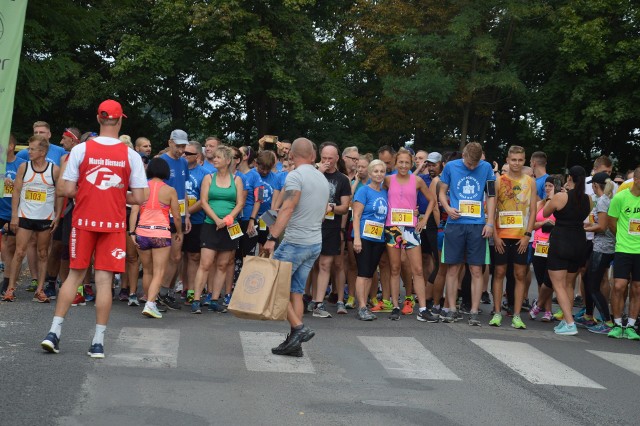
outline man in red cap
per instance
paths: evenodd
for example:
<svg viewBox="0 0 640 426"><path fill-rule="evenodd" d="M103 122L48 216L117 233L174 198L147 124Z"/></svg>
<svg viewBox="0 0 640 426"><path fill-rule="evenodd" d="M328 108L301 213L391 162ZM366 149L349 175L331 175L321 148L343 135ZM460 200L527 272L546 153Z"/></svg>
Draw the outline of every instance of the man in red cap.
<svg viewBox="0 0 640 426"><path fill-rule="evenodd" d="M49 353L58 353L62 323L94 255L96 295L96 328L94 337L88 354L93 358L104 358L104 334L109 317L112 302L111 287L114 272L124 272L126 251L126 204L142 204L148 196L148 186L143 164L139 155L120 141L118 137L124 115L121 105L112 99L99 104L97 118L100 128L100 135L71 149L62 180L58 184L58 195L75 198L70 243L70 272L60 289L51 329L40 345Z"/></svg>

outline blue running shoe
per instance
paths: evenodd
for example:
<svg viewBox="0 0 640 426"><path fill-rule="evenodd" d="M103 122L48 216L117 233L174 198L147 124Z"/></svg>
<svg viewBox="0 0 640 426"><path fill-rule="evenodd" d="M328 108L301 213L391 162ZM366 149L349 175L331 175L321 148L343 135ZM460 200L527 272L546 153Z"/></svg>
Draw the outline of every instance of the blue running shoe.
<svg viewBox="0 0 640 426"><path fill-rule="evenodd" d="M88 350L88 355L92 358L94 358L101 359L105 357L103 344L97 343L96 344L92 344L89 351Z"/></svg>
<svg viewBox="0 0 640 426"><path fill-rule="evenodd" d="M211 293L207 293L202 302L203 307L204 306L206 306L210 305L212 299L212 295Z"/></svg>
<svg viewBox="0 0 640 426"><path fill-rule="evenodd" d="M44 290L45 296L52 300L56 300L56 289L55 282L48 282L45 286Z"/></svg>
<svg viewBox="0 0 640 426"><path fill-rule="evenodd" d="M191 313L194 314L200 314L202 313L200 301L193 301L191 304Z"/></svg>
<svg viewBox="0 0 640 426"><path fill-rule="evenodd" d="M578 331L575 323L571 325L568 324L564 321L561 322L562 327L556 327L554 330L555 334L562 335L577 335Z"/></svg>
<svg viewBox="0 0 640 426"><path fill-rule="evenodd" d="M223 301L223 306L228 307L229 304L231 299L231 293L227 293L229 294L225 294Z"/></svg>
<svg viewBox="0 0 640 426"><path fill-rule="evenodd" d="M59 342L60 340L56 334L52 332L49 332L46 337L41 343L41 347L46 351L50 353L55 353L55 354L59 353Z"/></svg>
<svg viewBox="0 0 640 426"><path fill-rule="evenodd" d="M226 313L227 311L227 309L223 306L219 305L217 302L211 302L209 305L208 310L211 312L222 313Z"/></svg>
<svg viewBox="0 0 640 426"><path fill-rule="evenodd" d="M595 334L607 334L611 331L611 327L604 322L601 322L594 326L588 328L588 331L591 332Z"/></svg>

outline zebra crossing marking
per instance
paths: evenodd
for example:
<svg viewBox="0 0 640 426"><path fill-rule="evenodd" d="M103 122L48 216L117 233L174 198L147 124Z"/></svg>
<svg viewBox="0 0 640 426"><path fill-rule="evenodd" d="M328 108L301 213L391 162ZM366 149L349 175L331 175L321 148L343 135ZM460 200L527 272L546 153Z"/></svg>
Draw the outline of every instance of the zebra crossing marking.
<svg viewBox="0 0 640 426"><path fill-rule="evenodd" d="M141 328L129 327L125 327L120 330L119 336L112 348L108 348L107 356L105 359L105 364L118 366L150 368L176 368L177 364L180 333L180 329Z"/></svg>
<svg viewBox="0 0 640 426"><path fill-rule="evenodd" d="M591 350L586 351L613 364L624 369L633 373L640 376L640 355L629 354L625 353L618 353L601 351Z"/></svg>
<svg viewBox="0 0 640 426"><path fill-rule="evenodd" d="M286 335L282 333L268 332L256 332L240 331L240 335L246 368L250 371L265 372L293 373L314 374L315 369L308 355L299 358L272 354L270 349L277 346L285 339Z"/></svg>

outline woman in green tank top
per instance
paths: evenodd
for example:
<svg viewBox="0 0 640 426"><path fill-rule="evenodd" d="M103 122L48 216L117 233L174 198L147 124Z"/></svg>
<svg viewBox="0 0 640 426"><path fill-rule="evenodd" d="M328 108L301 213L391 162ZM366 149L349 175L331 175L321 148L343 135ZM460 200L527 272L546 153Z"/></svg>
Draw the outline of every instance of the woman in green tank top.
<svg viewBox="0 0 640 426"><path fill-rule="evenodd" d="M211 266L215 264L215 270L212 295L212 300L209 306L210 311L226 313L226 309L216 302L225 282L227 267L234 258L235 251L238 245L237 222L237 216L242 210L244 203L243 184L240 178L230 173L230 165L233 160L233 151L228 147L220 147L215 150L213 164L218 169L216 173L204 177L201 188L201 204L206 216L202 229L200 238L201 252L199 267L196 274L194 286L195 293L191 309L192 313L201 314L201 306L200 297Z"/></svg>

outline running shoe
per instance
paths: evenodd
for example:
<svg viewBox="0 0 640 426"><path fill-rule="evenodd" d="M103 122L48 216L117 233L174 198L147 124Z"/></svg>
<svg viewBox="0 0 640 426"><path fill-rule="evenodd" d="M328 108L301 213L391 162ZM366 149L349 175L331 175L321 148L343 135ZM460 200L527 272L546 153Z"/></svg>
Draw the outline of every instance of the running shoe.
<svg viewBox="0 0 640 426"><path fill-rule="evenodd" d="M456 313L452 311L445 312L443 310L440 316L441 320L445 323L452 323L456 321ZM443 315L444 313L444 317Z"/></svg>
<svg viewBox="0 0 640 426"><path fill-rule="evenodd" d="M162 318L162 315L158 308L157 303L149 302L147 302L142 312L142 315L152 318L158 319Z"/></svg>
<svg viewBox="0 0 640 426"><path fill-rule="evenodd" d="M359 320L364 321L371 321L377 319L377 317L371 313L371 311L365 307L363 308L358 309L357 316Z"/></svg>
<svg viewBox="0 0 640 426"><path fill-rule="evenodd" d="M628 326L624 328L623 337L629 340L633 340L635 341L640 340L640 336L632 326Z"/></svg>
<svg viewBox="0 0 640 426"><path fill-rule="evenodd" d="M228 307L230 303L232 295L231 293L226 293L223 299L223 305L226 307Z"/></svg>
<svg viewBox="0 0 640 426"><path fill-rule="evenodd" d="M47 297L43 291L37 291L39 292L35 292L33 297L32 300L32 301L40 303L50 303L50 299Z"/></svg>
<svg viewBox="0 0 640 426"><path fill-rule="evenodd" d="M553 315L554 320L558 321L562 321L564 319L564 315L562 311L563 310L557 310Z"/></svg>
<svg viewBox="0 0 640 426"><path fill-rule="evenodd" d="M326 310L326 307L324 303L317 303L313 311L313 317L324 318L330 318L332 317L330 313Z"/></svg>
<svg viewBox="0 0 640 426"><path fill-rule="evenodd" d="M191 304L191 313L194 314L200 314L202 313L200 301L193 301Z"/></svg>
<svg viewBox="0 0 640 426"><path fill-rule="evenodd" d="M139 307L140 305L137 295L138 294L133 293L129 295L128 304L128 306L132 306Z"/></svg>
<svg viewBox="0 0 640 426"><path fill-rule="evenodd" d="M623 328L619 325L615 324L614 326L608 334L608 337L612 338L616 338L619 339L623 337Z"/></svg>
<svg viewBox="0 0 640 426"><path fill-rule="evenodd" d="M202 301L202 306L208 306L211 302L212 298L212 294L207 292L203 300Z"/></svg>
<svg viewBox="0 0 640 426"><path fill-rule="evenodd" d="M576 295L573 302L573 306L576 307L581 307L585 304L584 303L582 296L578 295Z"/></svg>
<svg viewBox="0 0 640 426"><path fill-rule="evenodd" d="M514 315L512 319L512 321L511 326L516 329L526 329L526 326L519 315Z"/></svg>
<svg viewBox="0 0 640 426"><path fill-rule="evenodd" d="M72 303L72 306L86 306L86 301L84 296L79 292L77 292L75 297Z"/></svg>
<svg viewBox="0 0 640 426"><path fill-rule="evenodd" d="M337 314L347 314L348 312L345 306L344 302L337 302Z"/></svg>
<svg viewBox="0 0 640 426"><path fill-rule="evenodd" d="M184 288L183 283L181 280L178 280L175 285L174 290L176 292L182 292Z"/></svg>
<svg viewBox="0 0 640 426"><path fill-rule="evenodd" d="M468 320L468 324L471 326L481 326L481 323L478 317L478 313L471 313Z"/></svg>
<svg viewBox="0 0 640 426"><path fill-rule="evenodd" d="M528 298L525 298L522 304L521 309L524 311L530 311L531 307L531 305Z"/></svg>
<svg viewBox="0 0 640 426"><path fill-rule="evenodd" d="M495 313L489 323L490 326L500 327L501 326L502 318L502 314L498 313Z"/></svg>
<svg viewBox="0 0 640 426"><path fill-rule="evenodd" d="M481 303L484 304L490 305L491 303L491 299L489 293L486 291L482 293L481 299Z"/></svg>
<svg viewBox="0 0 640 426"><path fill-rule="evenodd" d="M306 308L306 312L310 313L314 313L313 312L315 308L318 303L312 300L307 304Z"/></svg>
<svg viewBox="0 0 640 426"><path fill-rule="evenodd" d="M228 311L227 310L224 306L220 305L216 302L212 301L209 305L208 307L208 311L218 313L225 313Z"/></svg>
<svg viewBox="0 0 640 426"><path fill-rule="evenodd" d="M303 300L304 308L304 312L309 312L308 309L309 305L312 300L312 298L311 296L307 294L303 294Z"/></svg>
<svg viewBox="0 0 640 426"><path fill-rule="evenodd" d="M95 294L91 285L92 284L87 284L83 286L83 291L85 299L87 302L91 302L95 300Z"/></svg>
<svg viewBox="0 0 640 426"><path fill-rule="evenodd" d="M422 322L437 323L440 321L440 315L435 315L428 309L426 309L422 311L419 311L416 318L417 320Z"/></svg>
<svg viewBox="0 0 640 426"><path fill-rule="evenodd" d="M576 327L575 323L570 325L565 322L566 321L561 321L560 325L562 326L554 328L554 333L560 335L577 335L578 333L577 327Z"/></svg>
<svg viewBox="0 0 640 426"><path fill-rule="evenodd" d="M56 300L56 283L54 282L47 282L44 288L44 292L47 297L52 300Z"/></svg>
<svg viewBox="0 0 640 426"><path fill-rule="evenodd" d="M375 297L372 297L368 303L370 306L372 308L378 305L379 304L379 300L383 300Z"/></svg>
<svg viewBox="0 0 640 426"><path fill-rule="evenodd" d="M38 284L37 279L32 279L29 285L26 290L26 291L30 292L34 292L37 290Z"/></svg>
<svg viewBox="0 0 640 426"><path fill-rule="evenodd" d="M576 326L583 328L588 328L593 326L597 324L597 322L591 317L584 315L580 315L582 316L578 316L574 317L575 322Z"/></svg>
<svg viewBox="0 0 640 426"><path fill-rule="evenodd" d="M399 307L394 307L392 310L392 311L388 318L391 320L398 321L400 318L401 312Z"/></svg>
<svg viewBox="0 0 640 426"><path fill-rule="evenodd" d="M549 322L553 321L553 315L551 311L545 311L545 312L542 318L541 319L542 322Z"/></svg>
<svg viewBox="0 0 640 426"><path fill-rule="evenodd" d="M355 297L353 296L348 296L347 300L345 304L346 309L354 309L355 307Z"/></svg>
<svg viewBox="0 0 640 426"><path fill-rule="evenodd" d="M1 300L4 301L8 302L12 302L16 300L15 291L15 289L7 289L4 295Z"/></svg>
<svg viewBox="0 0 640 426"><path fill-rule="evenodd" d="M92 344L88 352L88 355L92 358L98 359L102 359L105 357L103 344L97 343L93 344Z"/></svg>
<svg viewBox="0 0 640 426"><path fill-rule="evenodd" d="M50 331L45 338L41 343L41 347L46 351L50 353L55 353L55 354L59 353L59 342L60 340L56 334Z"/></svg>
<svg viewBox="0 0 640 426"><path fill-rule="evenodd" d="M463 314L470 314L471 310L470 306L469 305L465 303L461 303L458 311L456 312L459 312Z"/></svg>
<svg viewBox="0 0 640 426"><path fill-rule="evenodd" d="M187 305L191 305L191 304L194 300L195 291L193 290L188 290L186 291L185 300L185 304Z"/></svg>
<svg viewBox="0 0 640 426"><path fill-rule="evenodd" d="M401 311L403 315L409 315L413 314L413 310L414 302L410 299L405 299L403 306Z"/></svg>
<svg viewBox="0 0 640 426"><path fill-rule="evenodd" d="M529 315L532 320L535 320L540 312L541 310L539 306L538 308L537 301L535 299L533 305L529 311Z"/></svg>
<svg viewBox="0 0 640 426"><path fill-rule="evenodd" d="M170 296L168 294L165 296L160 296L158 299L160 303L161 304L171 310L178 310L182 308L182 306L176 301L174 297Z"/></svg>
<svg viewBox="0 0 640 426"><path fill-rule="evenodd" d="M119 293L118 296L119 301L124 302L128 302L129 294L128 289L124 288L121 288Z"/></svg>
<svg viewBox="0 0 640 426"><path fill-rule="evenodd" d="M432 315L436 316L441 317L442 309L440 306L438 307L432 307L430 311Z"/></svg>
<svg viewBox="0 0 640 426"><path fill-rule="evenodd" d="M382 299L382 300L370 310L373 312L391 312L393 309L393 305L391 301L390 300Z"/></svg>
<svg viewBox="0 0 640 426"><path fill-rule="evenodd" d="M588 331L595 334L607 334L611 331L612 327L606 323L604 321L593 326L588 328Z"/></svg>

